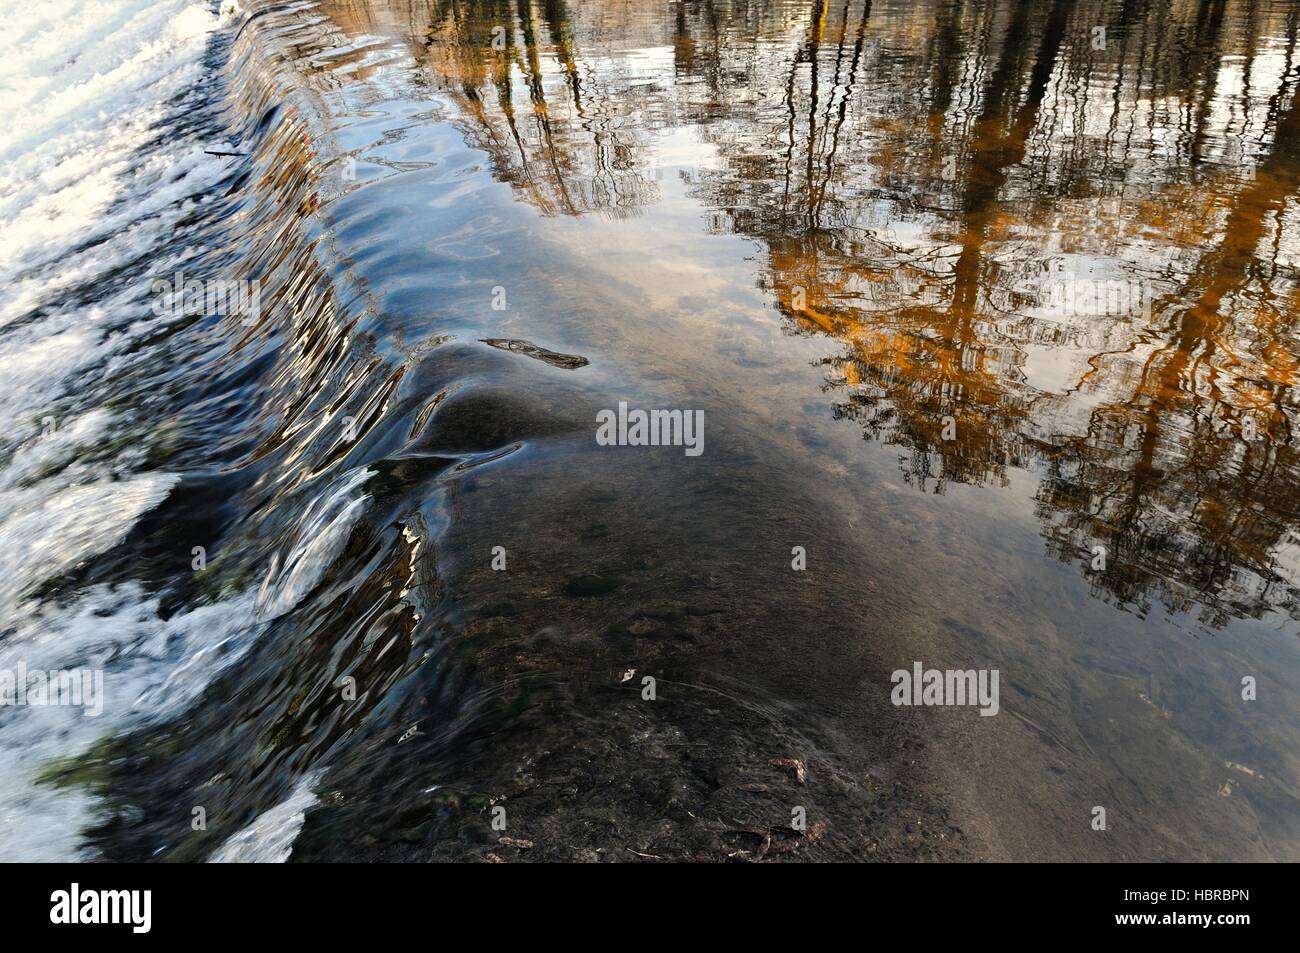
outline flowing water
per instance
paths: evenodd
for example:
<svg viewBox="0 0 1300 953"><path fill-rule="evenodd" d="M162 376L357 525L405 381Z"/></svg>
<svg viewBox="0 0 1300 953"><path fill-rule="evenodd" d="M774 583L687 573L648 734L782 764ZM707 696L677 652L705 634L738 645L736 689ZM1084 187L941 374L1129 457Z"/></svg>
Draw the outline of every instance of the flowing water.
<svg viewBox="0 0 1300 953"><path fill-rule="evenodd" d="M243 0L56 0L14 18L0 63L6 129L0 142L0 387L11 425L0 434L0 669L102 671L102 711L22 704L0 707L0 859L151 860L1300 859L1300 394L1300 3L1234 0L673 0ZM893 705L894 672L915 666L999 672L997 715L967 706ZM596 422L621 406L701 413L696 446L607 446ZM213 307L214 282L238 289L238 308ZM201 287L193 309L165 294L193 280Z"/></svg>

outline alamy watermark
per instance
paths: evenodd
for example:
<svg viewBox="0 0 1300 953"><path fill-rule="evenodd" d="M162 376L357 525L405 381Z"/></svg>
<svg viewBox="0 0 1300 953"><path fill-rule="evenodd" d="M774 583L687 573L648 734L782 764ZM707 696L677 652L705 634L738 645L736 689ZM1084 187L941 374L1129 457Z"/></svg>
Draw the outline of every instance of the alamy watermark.
<svg viewBox="0 0 1300 953"><path fill-rule="evenodd" d="M23 662L14 669L0 669L0 706L60 707L82 707L86 717L96 717L103 712L103 671L99 669L29 670Z"/></svg>
<svg viewBox="0 0 1300 953"><path fill-rule="evenodd" d="M683 446L687 457L701 456L704 449L704 410L654 410L628 409L627 403L620 400L617 411L602 408L597 414L596 443L602 446Z"/></svg>
<svg viewBox="0 0 1300 953"><path fill-rule="evenodd" d="M896 706L951 706L964 705L979 706L981 716L995 716L1000 709L999 698L999 670L950 670L924 669L922 662L916 660L911 671L905 669L895 670L890 677L894 687L891 692L891 701Z"/></svg>
<svg viewBox="0 0 1300 953"><path fill-rule="evenodd" d="M174 318L199 315L212 316L243 315L243 324L248 327L256 323L261 313L261 288L258 280L208 279L186 278L182 271L178 271L170 278L154 278L150 287L154 294L153 313L159 317L170 316Z"/></svg>
<svg viewBox="0 0 1300 953"><path fill-rule="evenodd" d="M1149 320L1152 313L1152 297L1145 281L1075 277L1067 275L1048 283L1045 305L1050 313L1057 316L1139 316Z"/></svg>
<svg viewBox="0 0 1300 953"><path fill-rule="evenodd" d="M56 890L51 895L50 923L58 925L90 924L94 925L113 924L129 925L136 934L149 933L151 928L151 890L107 890L83 889L74 881L68 890Z"/></svg>

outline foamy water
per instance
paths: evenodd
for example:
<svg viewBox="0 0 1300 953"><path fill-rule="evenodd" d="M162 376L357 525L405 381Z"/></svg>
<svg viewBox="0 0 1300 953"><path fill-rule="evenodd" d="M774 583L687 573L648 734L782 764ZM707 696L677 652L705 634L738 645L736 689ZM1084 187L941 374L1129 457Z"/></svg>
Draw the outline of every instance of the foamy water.
<svg viewBox="0 0 1300 953"><path fill-rule="evenodd" d="M259 816L253 823L228 839L210 858L211 863L282 863L288 859L294 842L305 821L305 811L317 803L318 798L311 789L319 780L318 773L313 773L302 779L287 799Z"/></svg>
<svg viewBox="0 0 1300 953"><path fill-rule="evenodd" d="M175 473L148 469L144 443L135 437L150 424L115 404L109 382L136 360L140 340L159 331L171 318L154 315L143 284L113 277L144 260L164 267L193 253L175 240L224 167L193 134L177 134L174 118L206 95L204 55L214 31L233 27L240 13L231 3L217 16L208 4L182 0L62 0L33 6L0 35L0 109L7 115L0 151L0 325L0 400L13 416L0 436L0 669L103 669L103 713L95 717L75 707L5 707L0 712L0 859L45 861L88 857L81 831L96 818L94 798L85 790L34 783L44 769L76 762L96 741L144 721L165 718L194 700L212 678L242 656L271 618L289 609L318 578L360 506L352 477L320 504L321 519L304 521L305 532L319 531L271 567L258 602L253 591L163 619L157 598L135 583L62 591L57 598L38 598L39 587L117 545L182 479Z"/></svg>
<svg viewBox="0 0 1300 953"><path fill-rule="evenodd" d="M0 144L0 215L7 223L0 240L0 401L17 415L0 439L0 531L0 603L6 616L30 585L116 543L142 513L164 498L175 478L160 474L131 480L140 460L130 447L89 467L74 463L79 452L111 441L129 423L99 407L95 383L142 333L149 316L138 287L114 288L91 306L69 291L96 283L166 243L189 202L197 202L219 168L194 141L170 141L157 130L172 101L199 81L208 33L219 24L202 3L145 1L65 2L36 5L0 36L0 107L10 119Z"/></svg>

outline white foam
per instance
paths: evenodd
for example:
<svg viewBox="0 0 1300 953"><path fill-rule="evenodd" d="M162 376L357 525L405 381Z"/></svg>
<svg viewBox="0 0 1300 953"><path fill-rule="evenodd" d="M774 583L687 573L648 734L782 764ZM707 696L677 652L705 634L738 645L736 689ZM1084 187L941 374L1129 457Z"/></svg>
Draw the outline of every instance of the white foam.
<svg viewBox="0 0 1300 953"><path fill-rule="evenodd" d="M176 482L171 474L133 474L142 457L138 441L123 441L111 456L92 466L76 463L75 452L109 436L109 422L123 430L128 425L93 409L112 395L96 392L100 379L120 370L136 340L160 322L145 305L143 289L103 280L92 306L59 298L73 284L96 281L151 253L159 258L187 207L206 198L204 190L221 172L220 160L204 156L201 142L168 139L156 126L175 108L174 98L197 89L209 35L220 23L203 0L51 0L28 6L0 32L0 218L0 404L10 413L9 425L0 432L0 474L0 625L13 622L17 604L35 584L113 546Z"/></svg>
<svg viewBox="0 0 1300 953"><path fill-rule="evenodd" d="M301 779L287 799L259 816L246 828L228 838L208 860L212 863L284 863L290 855L293 845L305 821L305 812L319 800L312 790L320 778L317 771Z"/></svg>
<svg viewBox="0 0 1300 953"><path fill-rule="evenodd" d="M63 788L34 782L52 764L81 756L100 738L175 713L247 650L259 633L249 595L161 619L157 599L147 599L136 586L126 586L115 590L99 587L86 592L71 607L38 606L0 642L0 669L54 670L81 668L104 671L102 713L97 716L77 707L0 707L0 810L0 861L51 862L93 858L81 842L83 830L95 820L97 807L91 793L78 787ZM176 672L186 673L177 684Z"/></svg>
<svg viewBox="0 0 1300 953"><path fill-rule="evenodd" d="M145 283L106 280L120 269L145 257L170 265L162 249L173 242L180 221L222 172L221 161L203 154L203 142L165 136L156 126L175 108L175 96L201 95L202 57L211 31L221 23L201 0L49 0L26 9L0 33L0 218L0 387L0 403L11 413L10 425L0 432L0 456L33 437L41 420L69 414L58 402L72 394L84 409L108 395L95 396L94 373L116 370L136 340L166 319L151 315ZM71 286L99 281L93 305L63 296ZM127 486L125 507L129 511L144 486ZM119 477L127 469L118 465L97 476ZM27 506L30 513L58 503L53 500ZM17 477L0 473L0 484L13 486ZM63 484L47 488L51 494L67 489Z"/></svg>
<svg viewBox="0 0 1300 953"><path fill-rule="evenodd" d="M164 320L149 309L147 281L125 283L111 276L144 259L165 270L193 255L190 249L169 250L195 205L212 201L211 187L225 171L224 160L204 154L204 141L168 133L165 120L189 98L204 96L203 55L211 32L222 23L201 0L51 0L25 10L0 36L0 214L0 364L0 402L15 413L18 440L29 435L31 413L44 414L63 394L86 391L85 371L107 363ZM71 288L97 282L94 305L65 297ZM13 427L0 437L0 450L15 435Z"/></svg>
<svg viewBox="0 0 1300 953"><path fill-rule="evenodd" d="M30 6L0 37L0 112L7 117L0 143L0 214L7 226L0 234L0 275L7 283L16 271L52 261L72 246L102 231L104 214L117 200L138 192L156 170L138 167L139 150L149 141L172 96L199 77L207 34L218 24L203 4L188 0L59 0Z"/></svg>
<svg viewBox="0 0 1300 953"><path fill-rule="evenodd" d="M197 131L181 131L168 117L194 111L210 94L203 59L212 32L241 16L228 2L216 16L207 0L44 0L11 17L0 37L0 275L0 403L9 412L9 425L0 432L0 670L102 669L104 711L96 717L76 707L0 706L0 861L55 861L89 857L81 839L100 807L86 789L34 783L53 762L83 757L98 739L170 717L194 702L221 672L245 654L274 618L288 612L317 584L367 503L355 491L366 474L353 474L322 493L258 591L162 618L158 598L134 583L91 587L42 602L32 597L39 584L113 548L178 485L179 474L144 471L148 442L112 384L155 349L137 350L139 340L162 332L173 318L153 313L149 281L120 278L147 261L151 274L169 274L204 252L184 224L198 206L217 200L213 187L227 172L230 160L208 155ZM265 824L243 841L254 856L287 856L299 802L291 798L285 823Z"/></svg>
<svg viewBox="0 0 1300 953"><path fill-rule="evenodd" d="M258 618L268 620L280 616L291 609L318 584L329 564L345 542L352 527L367 505L369 497L354 498L354 492L371 474L369 470L362 469L344 477L334 489L328 490L310 503L299 522L295 541L287 550L283 560L276 553L258 596Z"/></svg>
<svg viewBox="0 0 1300 953"><path fill-rule="evenodd" d="M43 580L59 575L120 542L143 514L157 506L179 479L173 474L152 474L125 481L103 481L87 486L73 486L48 496L45 483L35 489L0 492L0 620L10 613L5 610Z"/></svg>
<svg viewBox="0 0 1300 953"><path fill-rule="evenodd" d="M158 599L146 597L137 585L90 588L68 607L27 601L9 610L9 633L0 643L0 670L102 669L104 673L103 713L94 717L72 707L0 707L0 850L0 861L54 861L90 858L81 841L81 832L95 820L97 805L85 790L36 784L35 779L52 761L82 756L99 738L173 716L195 701L215 678L249 651L274 617L289 611L313 588L344 546L349 532L370 501L355 492L369 472L362 470L346 475L327 488L306 508L309 515L291 545L284 573L271 570L260 591L161 619ZM284 858L292 844L291 821L303 804L293 800L289 816L267 814L228 849L241 860ZM56 458L68 446L50 438L28 450L27 461ZM91 417L75 428L85 436L108 423L105 417ZM324 543L308 543L313 533ZM0 527L0 543L8 532Z"/></svg>

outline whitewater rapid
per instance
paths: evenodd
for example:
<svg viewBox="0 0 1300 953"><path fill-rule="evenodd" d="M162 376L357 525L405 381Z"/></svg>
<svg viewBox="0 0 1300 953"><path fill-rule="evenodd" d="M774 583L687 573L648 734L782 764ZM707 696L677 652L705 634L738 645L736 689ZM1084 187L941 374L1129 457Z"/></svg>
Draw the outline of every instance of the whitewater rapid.
<svg viewBox="0 0 1300 953"><path fill-rule="evenodd" d="M157 359L174 316L152 309L148 283L126 277L146 268L163 274L202 253L192 224L226 171L226 162L186 117L211 101L209 46L215 34L236 29L243 14L237 4L166 0L50 0L13 17L0 37L0 109L7 117L0 141L0 403L9 410L9 425L0 431L0 671L90 669L104 671L103 713L95 717L77 707L0 706L0 861L93 859L81 836L96 819L96 799L84 788L36 782L44 771L74 766L96 742L146 720L161 720L195 698L214 676L242 656L268 622L304 595L357 514L355 495L334 506L325 495L318 518L305 520L308 536L286 555L284 569L272 566L262 586L189 611L164 613L158 596L134 580L42 592L42 586L118 545L178 485L181 475L150 465L147 436L158 424L118 397L113 383L142 359ZM253 835L245 837L251 857L268 855Z"/></svg>

